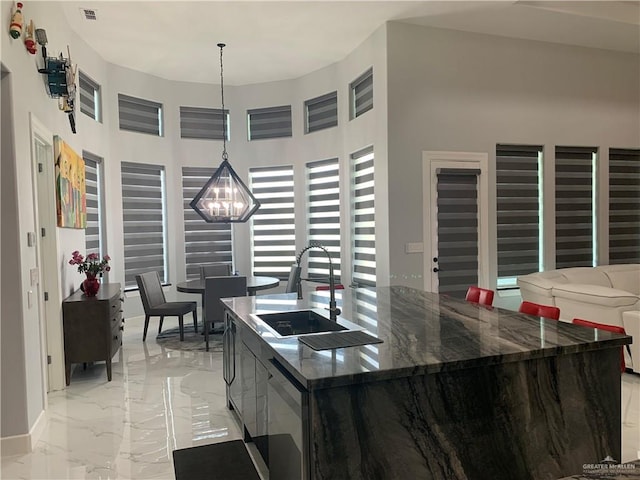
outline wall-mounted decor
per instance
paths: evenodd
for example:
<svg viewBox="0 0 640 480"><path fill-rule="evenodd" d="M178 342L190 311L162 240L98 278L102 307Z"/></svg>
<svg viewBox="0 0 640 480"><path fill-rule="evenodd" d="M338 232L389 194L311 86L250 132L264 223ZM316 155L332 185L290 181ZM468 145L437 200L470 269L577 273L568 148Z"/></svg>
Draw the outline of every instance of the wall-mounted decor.
<svg viewBox="0 0 640 480"><path fill-rule="evenodd" d="M86 195L85 166L83 158L79 155L66 143L59 137L55 135L54 140L56 187L56 200L57 222L59 227L86 229Z"/></svg>
<svg viewBox="0 0 640 480"><path fill-rule="evenodd" d="M38 45L35 40L35 27L32 19L30 21L25 31L25 40L24 38L25 47L30 54L35 55L37 52L37 47Z"/></svg>
<svg viewBox="0 0 640 480"><path fill-rule="evenodd" d="M35 36L37 43L41 46L44 66L38 69L38 72L47 76L46 86L47 92L51 98L57 98L59 109L68 114L72 132L75 134L76 130L74 114L74 108L76 92L76 87L75 82L77 70L77 64L75 70L72 66L69 47L67 46L68 57L64 58L62 53L57 57L48 57L46 47L48 42L45 30L39 28L35 30Z"/></svg>
<svg viewBox="0 0 640 480"><path fill-rule="evenodd" d="M18 2L14 11L11 17L9 31L10 35L13 39L17 39L21 36L22 32L23 22L23 17L22 10L23 4L20 2Z"/></svg>

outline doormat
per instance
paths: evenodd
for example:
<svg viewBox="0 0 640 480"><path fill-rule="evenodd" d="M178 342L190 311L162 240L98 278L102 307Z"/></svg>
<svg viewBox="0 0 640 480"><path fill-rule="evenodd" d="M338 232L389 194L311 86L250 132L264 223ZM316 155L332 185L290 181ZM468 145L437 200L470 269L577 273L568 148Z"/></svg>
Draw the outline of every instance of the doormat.
<svg viewBox="0 0 640 480"><path fill-rule="evenodd" d="M225 442L181 449L173 451L174 468L176 480L261 480L242 439Z"/></svg>

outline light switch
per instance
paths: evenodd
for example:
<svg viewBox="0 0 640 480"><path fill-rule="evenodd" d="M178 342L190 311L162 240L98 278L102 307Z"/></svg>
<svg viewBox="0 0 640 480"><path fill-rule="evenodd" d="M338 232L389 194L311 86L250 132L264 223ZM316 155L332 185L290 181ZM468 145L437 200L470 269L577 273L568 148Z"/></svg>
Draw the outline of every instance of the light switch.
<svg viewBox="0 0 640 480"><path fill-rule="evenodd" d="M406 243L405 246L405 253L409 254L410 253L422 253L424 248L422 242L416 242L414 243Z"/></svg>
<svg viewBox="0 0 640 480"><path fill-rule="evenodd" d="M35 246L36 241L36 237L35 232L27 232L27 244L30 248L31 247Z"/></svg>
<svg viewBox="0 0 640 480"><path fill-rule="evenodd" d="M34 268L30 269L30 280L31 286L36 286L39 282L39 273L37 268Z"/></svg>

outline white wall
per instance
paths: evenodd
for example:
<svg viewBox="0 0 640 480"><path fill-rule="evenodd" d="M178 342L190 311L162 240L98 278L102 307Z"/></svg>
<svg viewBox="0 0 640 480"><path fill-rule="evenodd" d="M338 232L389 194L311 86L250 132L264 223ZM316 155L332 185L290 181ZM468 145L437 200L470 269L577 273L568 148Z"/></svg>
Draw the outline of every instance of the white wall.
<svg viewBox="0 0 640 480"><path fill-rule="evenodd" d="M3 176L2 187L9 195L9 202L3 202L2 217L4 225L14 225L14 235L5 242L3 229L3 259L5 252L17 261L13 269L3 267L3 275L13 273L14 292L3 282L1 294L14 300L2 308L2 333L9 332L16 348L2 350L2 364L17 366L2 381L2 436L27 434L45 407L43 399L44 372L40 360L39 323L36 309L27 307L28 271L37 267L35 249L26 246L26 233L35 230L36 214L31 170L20 166L30 164L29 115L33 116L55 135L60 135L78 154L85 150L104 158L107 252L113 258L109 281L123 283L124 258L120 178L120 162L133 161L164 165L167 176L169 279L173 285L185 279L181 176L182 165L218 166L221 160L222 142L179 139L179 105L220 107L220 86L169 81L106 63L69 29L57 2L29 2L23 10L27 21L31 19L48 33L48 55L57 55L70 46L73 63L102 86L103 122L99 124L76 109L77 135L72 134L65 114L58 110L57 101L47 97L43 76L36 71L42 55L30 56L20 41L2 36L2 61L12 77L13 123L13 150L3 147L3 160L15 166L15 177ZM256 85L236 86L225 85L225 106L231 110L231 141L228 145L229 159L242 178L247 179L249 166L290 164L295 166L297 248L306 244L304 170L305 162L338 156L343 164L342 196L344 208L348 212L348 155L368 145L375 145L377 177L381 185L376 200L379 210L379 270L382 285L388 276L386 221L386 52L386 30L384 26L342 61L300 79ZM161 138L119 130L117 115L117 93L122 93L161 102L164 108L165 135ZM292 138L248 142L246 138L246 109L292 104L294 130ZM82 277L67 263L73 250L84 250L84 230L57 228L55 234L58 246L59 292L50 292L50 301L60 305L62 300L78 287ZM305 135L302 130L303 101L338 89L340 127ZM375 77L374 110L350 122L348 84L372 65ZM250 273L248 225L235 225L236 269ZM135 294L125 302L125 316L141 314L143 308ZM13 3L2 0L0 23L8 25ZM343 252L343 272L347 272L348 245ZM348 244L348 223L345 219L343 243ZM5 415L4 405L13 407L9 417ZM225 50L225 55L234 55L231 44ZM173 286L167 298L177 297ZM51 319L59 325L62 318Z"/></svg>
<svg viewBox="0 0 640 480"><path fill-rule="evenodd" d="M424 241L424 252L430 252L430 239L423 239L422 182L421 151L434 150L488 152L490 161L490 213L491 277L494 288L496 275L495 176L495 143L515 143L545 145L545 179L553 180L554 145L601 146L600 180L607 180L606 154L609 147L640 147L640 59L638 55L393 23L388 24L389 199L390 265L393 282L423 288L423 254L404 254L405 243ZM545 215L547 258L548 267L553 261L553 210L548 208ZM548 206L553 207L553 182L548 182L545 195ZM605 226L606 201L601 201L601 225ZM602 230L600 245L606 246L606 230Z"/></svg>

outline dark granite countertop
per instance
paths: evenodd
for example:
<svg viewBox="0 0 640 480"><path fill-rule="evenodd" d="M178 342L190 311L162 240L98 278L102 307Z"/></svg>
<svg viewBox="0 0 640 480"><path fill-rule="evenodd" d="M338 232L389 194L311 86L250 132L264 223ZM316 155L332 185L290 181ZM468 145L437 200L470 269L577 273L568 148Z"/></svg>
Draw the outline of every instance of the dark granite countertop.
<svg viewBox="0 0 640 480"><path fill-rule="evenodd" d="M489 308L449 297L399 286L373 288L349 289L336 292L338 304L342 310L339 323L347 320L383 340L383 343L331 350L315 351L298 341L297 337L278 337L250 314L327 307L329 298L328 292L307 292L304 300L296 300L296 294L265 295L224 299L224 303L244 325L261 338L273 351L275 357L305 388L314 389L484 366L614 347L631 343L631 337L530 316L498 308Z"/></svg>

